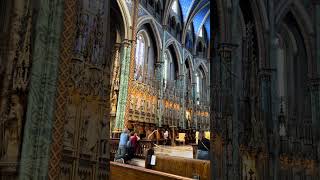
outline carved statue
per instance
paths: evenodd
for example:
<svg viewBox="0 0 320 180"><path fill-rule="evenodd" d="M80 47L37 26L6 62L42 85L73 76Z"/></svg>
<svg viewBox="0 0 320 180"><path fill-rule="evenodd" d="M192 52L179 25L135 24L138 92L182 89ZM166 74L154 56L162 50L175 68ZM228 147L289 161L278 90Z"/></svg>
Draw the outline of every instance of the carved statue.
<svg viewBox="0 0 320 180"><path fill-rule="evenodd" d="M99 124L98 119L99 113L93 108L88 108L85 113L87 115L84 122L84 126L83 129L85 133L85 141L84 148L86 153L93 153L94 151L99 137L100 131L101 130Z"/></svg>
<svg viewBox="0 0 320 180"><path fill-rule="evenodd" d="M81 13L79 16L79 20L77 32L76 42L76 46L75 51L78 53L83 53L83 51L85 47L87 42L88 32L89 28L88 27L89 16L86 14Z"/></svg>
<svg viewBox="0 0 320 180"><path fill-rule="evenodd" d="M76 108L75 105L71 104L70 103L67 107L66 122L64 129L64 139L63 143L66 149L68 149L73 148L73 144L75 129L76 112Z"/></svg>
<svg viewBox="0 0 320 180"><path fill-rule="evenodd" d="M4 124L5 128L5 138L4 136L5 142L4 140L5 148L5 153L3 159L10 160L17 160L19 152L19 148L21 140L21 134L23 115L23 111L24 113L23 107L21 104L19 96L15 95L14 94L11 98L12 103L10 109L9 115L7 120L6 120Z"/></svg>
<svg viewBox="0 0 320 180"><path fill-rule="evenodd" d="M101 122L101 138L100 136L101 140L101 155L104 156L108 156L107 150L108 138L108 132L107 128L108 122L105 116Z"/></svg>
<svg viewBox="0 0 320 180"><path fill-rule="evenodd" d="M117 93L115 92L114 91L113 96L111 100L111 113L114 113L112 114L116 113L117 104L118 96L117 98Z"/></svg>

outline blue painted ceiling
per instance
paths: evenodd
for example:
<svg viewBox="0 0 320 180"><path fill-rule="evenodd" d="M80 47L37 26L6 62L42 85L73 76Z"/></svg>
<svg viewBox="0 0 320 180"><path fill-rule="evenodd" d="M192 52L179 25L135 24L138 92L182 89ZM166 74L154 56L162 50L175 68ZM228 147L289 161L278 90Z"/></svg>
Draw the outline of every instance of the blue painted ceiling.
<svg viewBox="0 0 320 180"><path fill-rule="evenodd" d="M210 4L210 0L179 0L179 2L181 9L184 22L185 23L187 22L189 18L193 13L195 11L196 14L195 15L193 18L192 22L196 35L199 35L200 30L203 26L204 27L207 33L209 39L210 37Z"/></svg>

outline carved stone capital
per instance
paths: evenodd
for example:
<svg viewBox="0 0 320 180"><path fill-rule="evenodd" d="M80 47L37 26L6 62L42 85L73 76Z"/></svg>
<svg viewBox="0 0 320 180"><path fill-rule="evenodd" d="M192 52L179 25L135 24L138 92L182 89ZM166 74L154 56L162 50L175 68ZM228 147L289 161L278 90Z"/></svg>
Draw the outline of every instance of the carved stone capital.
<svg viewBox="0 0 320 180"><path fill-rule="evenodd" d="M219 55L224 61L229 62L232 60L232 52L234 48L238 47L238 45L230 43L222 43L218 45L218 53Z"/></svg>
<svg viewBox="0 0 320 180"><path fill-rule="evenodd" d="M320 86L320 78L311 78L310 80L309 78L309 83L308 83L310 88L312 89L310 90L319 90Z"/></svg>
<svg viewBox="0 0 320 180"><path fill-rule="evenodd" d="M273 70L274 69L266 68L261 68L259 72L259 77L263 80L269 80L270 81Z"/></svg>

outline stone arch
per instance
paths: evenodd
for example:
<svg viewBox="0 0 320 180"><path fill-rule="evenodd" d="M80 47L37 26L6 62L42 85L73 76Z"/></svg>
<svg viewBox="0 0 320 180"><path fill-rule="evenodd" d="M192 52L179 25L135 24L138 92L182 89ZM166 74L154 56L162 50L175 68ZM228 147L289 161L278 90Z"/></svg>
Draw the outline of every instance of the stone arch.
<svg viewBox="0 0 320 180"><path fill-rule="evenodd" d="M185 57L185 61L188 61L191 67L192 71L194 71L194 65L192 59L193 61L193 58L191 54L188 50L184 50Z"/></svg>
<svg viewBox="0 0 320 180"><path fill-rule="evenodd" d="M151 41L147 31L143 29L141 30L139 30L137 34L137 38L139 34L140 36L140 34L145 38L147 46L150 47Z"/></svg>
<svg viewBox="0 0 320 180"><path fill-rule="evenodd" d="M163 15L163 25L168 25L170 14L171 8L173 4L174 0L170 0L166 1L165 9Z"/></svg>
<svg viewBox="0 0 320 180"><path fill-rule="evenodd" d="M165 49L168 49L170 45L172 45L176 56L177 57L178 71L179 76L182 72L182 66L181 68L182 61L181 54L177 43L175 39L172 38L168 40L166 44Z"/></svg>
<svg viewBox="0 0 320 180"><path fill-rule="evenodd" d="M297 1L291 1L287 3L286 4L286 5L279 9L276 13L277 14L275 21L276 27L280 28L283 21L283 20L289 12L291 12L298 25L299 30L302 34L303 40L305 46L308 64L308 72L311 77L316 70L315 61L313 49L312 40L314 33L314 31L310 16L309 16L301 2Z"/></svg>
<svg viewBox="0 0 320 180"><path fill-rule="evenodd" d="M260 1L260 3L256 1L250 1L249 4L251 12L252 12L254 24L256 31L257 42L258 48L258 55L259 65L260 67L264 67L268 64L267 54L267 52L268 54L266 45L267 37L263 35L266 33L263 33L269 29L269 25L268 23L269 21L267 15L265 6Z"/></svg>
<svg viewBox="0 0 320 180"><path fill-rule="evenodd" d="M224 42L226 41L227 33L226 35L227 23L227 18L226 11L223 5L224 0L215 0L213 5L214 9L212 13L210 14L214 24L213 25L215 32L212 34L216 34L219 35L215 38L217 38L219 42Z"/></svg>
<svg viewBox="0 0 320 180"><path fill-rule="evenodd" d="M209 77L209 71L207 67L204 63L205 62L200 62L200 63L197 68L198 69L202 68L204 71L205 76L208 81Z"/></svg>
<svg viewBox="0 0 320 180"><path fill-rule="evenodd" d="M185 51L185 55L184 64L187 62L189 66L190 75L191 83L195 82L194 81L194 73L192 72L196 72L195 71L193 63L191 54L189 52Z"/></svg>
<svg viewBox="0 0 320 180"><path fill-rule="evenodd" d="M160 35L159 31L156 24L154 20L151 16L143 16L138 19L137 27L138 31L143 25L148 24L150 25L155 41L157 54L157 62L161 61L160 60L160 55L162 44L162 39Z"/></svg>
<svg viewBox="0 0 320 180"><path fill-rule="evenodd" d="M278 27L279 25L284 17L285 17L287 13L291 11L298 22L300 26L303 26L307 33L312 34L314 33L313 27L310 16L308 14L303 4L299 1L286 1L286 4L280 8L274 13L278 15L275 18L275 23Z"/></svg>
<svg viewBox="0 0 320 180"><path fill-rule="evenodd" d="M125 36L124 38L128 40L131 40L132 38L132 32L131 28L132 26L132 22L130 12L125 2L126 1L121 0L117 0L118 5L121 12L124 26Z"/></svg>
<svg viewBox="0 0 320 180"><path fill-rule="evenodd" d="M198 4L196 8L195 9L197 10L191 11L193 12L189 14L189 17L187 21L184 25L184 27L182 33L182 44L185 44L187 32L188 30L188 26L191 25L194 18L196 14L204 8L206 8L206 6L210 6L210 2L207 2L206 4L199 8L199 6ZM194 32L195 34L196 36L198 32ZM209 11L209 16L210 14L210 9Z"/></svg>
<svg viewBox="0 0 320 180"><path fill-rule="evenodd" d="M194 45L194 52L191 52L194 54L199 50L197 49L199 44L201 44L203 47L203 49L208 48L210 47L206 47L210 44L208 43L206 43L204 39L205 38L202 38L196 37Z"/></svg>

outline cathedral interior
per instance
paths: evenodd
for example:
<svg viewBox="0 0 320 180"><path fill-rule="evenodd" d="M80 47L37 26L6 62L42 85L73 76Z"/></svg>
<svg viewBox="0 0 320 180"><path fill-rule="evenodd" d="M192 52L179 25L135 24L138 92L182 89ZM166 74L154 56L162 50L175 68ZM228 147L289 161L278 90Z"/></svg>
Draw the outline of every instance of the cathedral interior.
<svg viewBox="0 0 320 180"><path fill-rule="evenodd" d="M0 180L107 180L196 179L217 180L320 180L320 0L23 0L0 0ZM124 128L137 134L140 139L130 164L115 161ZM204 160L197 159L202 131L204 137L210 141L210 146L207 150L210 159Z"/></svg>

